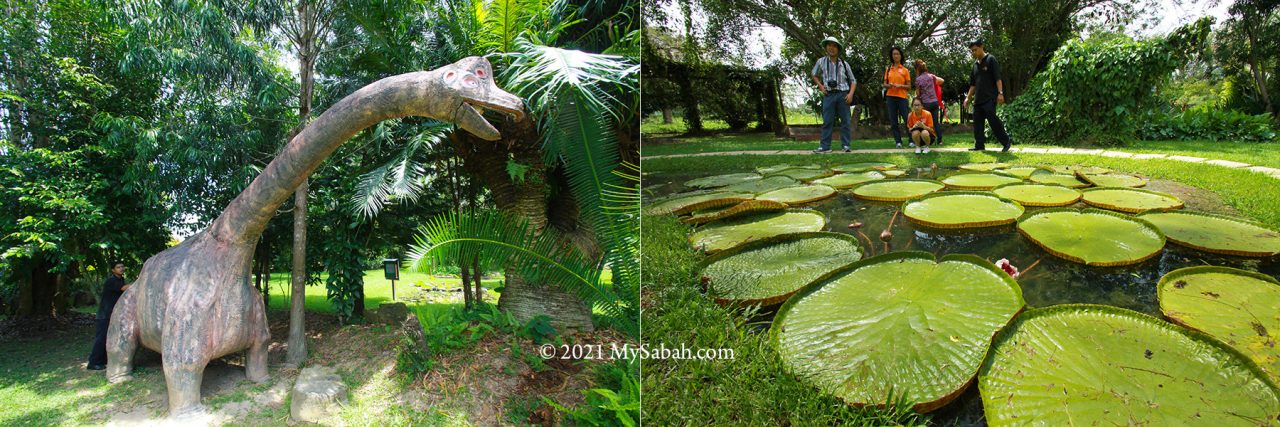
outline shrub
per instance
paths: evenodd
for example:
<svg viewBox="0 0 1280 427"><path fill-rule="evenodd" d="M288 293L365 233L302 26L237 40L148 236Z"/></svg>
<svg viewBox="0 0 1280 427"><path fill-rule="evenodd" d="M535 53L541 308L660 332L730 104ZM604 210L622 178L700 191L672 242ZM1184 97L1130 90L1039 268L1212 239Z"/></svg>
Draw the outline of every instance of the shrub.
<svg viewBox="0 0 1280 427"><path fill-rule="evenodd" d="M1062 144L1090 143L1098 145L1116 145L1135 136L1134 118L1142 116L1141 112L1153 106L1154 87L1182 64L1195 49L1202 44L1210 21L1202 20L1175 31L1167 38L1135 40L1123 35L1099 35L1083 41L1077 40L1069 41L1057 50L1046 68L1035 76L1024 93L1002 111L1012 137L1018 140Z"/></svg>
<svg viewBox="0 0 1280 427"><path fill-rule="evenodd" d="M1277 139L1268 114L1250 115L1242 112L1204 108L1196 108L1174 114L1150 113L1137 127L1137 137L1146 140L1216 140L1271 141Z"/></svg>

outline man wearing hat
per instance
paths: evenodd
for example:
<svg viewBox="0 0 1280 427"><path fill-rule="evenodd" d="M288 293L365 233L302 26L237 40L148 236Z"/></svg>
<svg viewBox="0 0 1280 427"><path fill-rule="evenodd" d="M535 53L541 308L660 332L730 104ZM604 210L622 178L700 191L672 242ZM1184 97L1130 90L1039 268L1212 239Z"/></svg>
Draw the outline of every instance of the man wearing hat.
<svg viewBox="0 0 1280 427"><path fill-rule="evenodd" d="M969 89L962 108L967 108L971 101L974 106L973 113L973 125L975 141L975 147L969 151L985 151L985 122L990 122L995 136L1003 146L1002 152L1006 152L1010 149L1011 143L1001 120L996 113L996 104L1004 104L1003 86L999 65L995 57L985 51L983 41L975 40L968 45L975 62L972 70Z"/></svg>
<svg viewBox="0 0 1280 427"><path fill-rule="evenodd" d="M842 47L834 37L827 37L821 42L827 54L817 61L812 72L812 78L822 93L822 113L823 121L820 146L814 153L826 153L831 151L831 137L835 123L839 120L843 150L847 152L851 152L850 106L856 86L856 80L848 63L838 57Z"/></svg>

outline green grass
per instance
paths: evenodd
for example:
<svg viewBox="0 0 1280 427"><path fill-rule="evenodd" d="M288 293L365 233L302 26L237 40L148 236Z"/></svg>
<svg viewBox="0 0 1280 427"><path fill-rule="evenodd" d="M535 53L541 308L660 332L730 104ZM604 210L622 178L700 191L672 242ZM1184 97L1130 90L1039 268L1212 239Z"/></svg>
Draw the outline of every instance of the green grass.
<svg viewBox="0 0 1280 427"><path fill-rule="evenodd" d="M396 294L399 302L405 302L405 296L418 292L413 283L431 284L438 287L461 288L460 278L434 276L424 273L410 272L401 270L401 280L396 281ZM365 271L364 282L366 310L373 310L383 303L392 302L391 289L391 281L384 279L383 269ZM288 273L273 273L270 282L269 310L289 310L291 290L290 279ZM305 307L307 311L334 314L334 310L327 298L327 291L323 281L327 274L321 273L321 284L306 287ZM482 282L490 291L499 285L499 279L487 279ZM411 306L415 304L406 303Z"/></svg>
<svg viewBox="0 0 1280 427"><path fill-rule="evenodd" d="M869 425L923 424L925 420L901 407L885 409L856 409L786 373L781 359L764 334L750 331L749 316L739 311L721 308L701 293L696 265L703 257L690 249L685 238L689 228L668 216L645 216L642 223L644 287L647 308L643 315L645 344L652 349L663 343L668 349L682 345L694 348L733 348L734 360L690 361L655 359L645 360L642 373L644 420L647 425L685 425L691 422L709 425Z"/></svg>
<svg viewBox="0 0 1280 427"><path fill-rule="evenodd" d="M142 367L134 370L134 381L114 385L107 382L101 371L86 371L82 364L87 358L93 338L93 329L89 327L72 333L64 333L36 340L5 341L0 348L0 425L89 425L96 412L108 410L114 404L125 404L130 406L155 397L144 395L147 384L163 380L159 367Z"/></svg>
<svg viewBox="0 0 1280 427"><path fill-rule="evenodd" d="M688 248L686 237L690 229L669 216L645 216L642 230L645 300L650 307L644 313L644 339L648 346L681 344L702 348L734 348L737 358L731 362L645 361L643 382L646 420L658 425L681 424L694 420L736 424L879 425L922 421L898 411L858 411L796 379L786 372L775 349L767 342L766 335L749 331L748 316L736 310L721 308L702 294L695 265L705 257ZM1027 164L1090 165L1180 182L1217 193L1226 202L1244 215L1280 229L1280 184L1273 178L1244 170L1158 159L1136 160L1084 155L957 152L918 156L910 153L835 155L818 156L808 155L722 156L653 159L643 162L647 179L661 182L663 174L726 173L749 171L759 166L785 163L830 165L855 161L887 161L903 166L924 166L935 162L944 167L965 163L995 161Z"/></svg>
<svg viewBox="0 0 1280 427"><path fill-rule="evenodd" d="M1114 150L1136 153L1161 153L1228 160L1271 167L1280 168L1280 143L1263 143L1220 141L1136 141L1122 147L1115 147ZM720 136L685 138L673 143L651 144L641 145L642 156L704 153L730 151L811 150L817 147L818 141L798 141L774 137L768 133L751 133ZM894 148L893 138L878 138L876 139L854 140L852 144L855 149L887 149ZM945 147L971 147L974 139L969 131L944 135ZM999 147L998 143L988 140L988 147ZM1051 147L1043 145L1019 145L1019 147ZM645 172L650 173L648 166L649 160L645 160Z"/></svg>

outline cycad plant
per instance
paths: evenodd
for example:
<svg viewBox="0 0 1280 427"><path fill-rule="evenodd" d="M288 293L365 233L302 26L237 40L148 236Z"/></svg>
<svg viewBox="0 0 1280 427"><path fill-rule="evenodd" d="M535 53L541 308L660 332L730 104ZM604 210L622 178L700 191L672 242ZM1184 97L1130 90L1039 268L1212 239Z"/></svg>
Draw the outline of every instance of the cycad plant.
<svg viewBox="0 0 1280 427"><path fill-rule="evenodd" d="M423 226L411 258L411 269L427 269L480 258L482 271L505 270L508 278L498 305L513 311L518 319L533 316L539 309L554 318L581 320L586 312L575 314L563 309L564 294L606 315L625 333L638 334L639 265L638 260L639 181L637 168L621 165L618 133L630 131L638 102L638 21L626 5L606 18L582 19L590 13L597 17L602 7L575 7L562 0L450 0L436 4L434 13L442 18L433 29L432 52L441 63L470 55L487 55L499 70L500 86L526 99L533 132L522 132L520 123L502 125L507 150L495 149L492 143L473 141L477 149L454 143L475 179L485 183L495 208L474 207L439 217ZM371 217L388 201L410 199L422 186L407 185L431 177L430 168L415 167L412 154L398 157L365 175L351 208ZM438 142L452 139L433 134L417 140ZM537 146L533 157L523 156L530 146ZM505 165L503 172L494 174L492 170Z"/></svg>

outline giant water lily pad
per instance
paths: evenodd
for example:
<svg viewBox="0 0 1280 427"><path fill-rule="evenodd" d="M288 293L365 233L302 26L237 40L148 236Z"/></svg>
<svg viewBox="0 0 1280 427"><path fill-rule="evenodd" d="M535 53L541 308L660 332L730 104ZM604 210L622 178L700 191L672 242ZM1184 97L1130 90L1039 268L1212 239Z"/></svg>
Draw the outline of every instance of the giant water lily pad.
<svg viewBox="0 0 1280 427"><path fill-rule="evenodd" d="M968 190L988 190L997 186L1007 184L1020 182L1021 180L1017 178L1009 176L990 173L963 173L950 176L942 180L947 187Z"/></svg>
<svg viewBox="0 0 1280 427"><path fill-rule="evenodd" d="M805 285L827 273L862 258L863 248L854 236L842 233L820 232L781 235L740 245L713 255L702 263L702 273L717 296L717 302L721 304L752 304L771 305L780 303Z"/></svg>
<svg viewBox="0 0 1280 427"><path fill-rule="evenodd" d="M1078 202L1082 196L1078 190L1058 185L1029 183L1015 183L998 186L991 190L995 194L1016 201L1024 206L1046 207L1067 206Z"/></svg>
<svg viewBox="0 0 1280 427"><path fill-rule="evenodd" d="M833 196L837 193L834 188L824 185L805 185L801 186L791 187L776 190L756 196L758 200L766 200L784 203L791 205L803 204L825 199Z"/></svg>
<svg viewBox="0 0 1280 427"><path fill-rule="evenodd" d="M792 168L772 173L771 175L781 176L785 176L802 181L809 181L833 175L830 171L819 169L797 168Z"/></svg>
<svg viewBox="0 0 1280 427"><path fill-rule="evenodd" d="M1110 173L1106 174L1098 174L1090 175L1077 172L1076 177L1097 187L1128 187L1133 188L1142 187L1147 184L1147 180L1136 176L1121 174Z"/></svg>
<svg viewBox="0 0 1280 427"><path fill-rule="evenodd" d="M778 309L770 334L787 368L799 377L855 406L883 405L891 392L912 403L916 411L925 412L941 407L959 395L974 376L988 350L992 337L1025 306L1019 286L1009 276L986 260L970 255L950 254L936 261L932 254L921 252L896 252L853 263L805 287Z"/></svg>
<svg viewBox="0 0 1280 427"><path fill-rule="evenodd" d="M1033 172L1029 175L1029 179L1033 182L1045 184L1053 184L1060 185L1071 188L1080 188L1089 187L1088 183L1080 181L1074 174L1064 174L1054 173L1047 170L1041 169Z"/></svg>
<svg viewBox="0 0 1280 427"><path fill-rule="evenodd" d="M880 171L883 175L889 178L895 178L900 177L906 174L906 171L901 170L890 169L892 170L886 170Z"/></svg>
<svg viewBox="0 0 1280 427"><path fill-rule="evenodd" d="M681 221L687 224L693 224L697 225L730 218L764 212L777 211L785 210L788 206L786 203L763 200L748 200L726 208L719 208L707 211L696 212L691 216Z"/></svg>
<svg viewBox="0 0 1280 427"><path fill-rule="evenodd" d="M800 181L790 177L774 175L757 180L748 181L719 188L723 191L746 192L759 194L782 188L800 185Z"/></svg>
<svg viewBox="0 0 1280 427"><path fill-rule="evenodd" d="M957 166L959 169L975 171L992 171L998 169L1008 168L1010 165L1006 163L968 163Z"/></svg>
<svg viewBox="0 0 1280 427"><path fill-rule="evenodd" d="M1047 208L1024 216L1018 220L1018 229L1020 233L1050 253L1068 260L1094 266L1116 266L1136 264L1158 255L1165 244L1165 236L1149 222L1120 214L1096 209Z"/></svg>
<svg viewBox="0 0 1280 427"><path fill-rule="evenodd" d="M1280 397L1256 365L1229 347L1183 328L1134 311L1099 305L1061 305L1024 312L997 337L992 354L983 365L978 381L987 423L993 427L1010 425L1091 426L1273 425L1280 410Z"/></svg>
<svg viewBox="0 0 1280 427"><path fill-rule="evenodd" d="M768 175L790 169L805 169L818 170L823 169L817 165L801 165L779 164L781 165L776 165L764 167L759 167L755 170L763 175Z"/></svg>
<svg viewBox="0 0 1280 427"><path fill-rule="evenodd" d="M1171 321L1208 334L1246 355L1264 371L1275 383L1280 381L1280 283L1275 278L1259 273L1231 268L1212 266L1199 266L1175 270L1163 276L1158 285L1158 298L1162 314Z"/></svg>
<svg viewBox="0 0 1280 427"><path fill-rule="evenodd" d="M901 179L899 180L877 181L865 183L852 187L851 191L856 197L869 200L897 202L903 201L943 189L945 185L938 181L914 179Z"/></svg>
<svg viewBox="0 0 1280 427"><path fill-rule="evenodd" d="M894 163L878 162L859 162L861 163L844 164L833 167L832 170L839 173L846 173L870 171L875 170L880 171L897 168L897 167Z"/></svg>
<svg viewBox="0 0 1280 427"><path fill-rule="evenodd" d="M934 193L904 202L902 209L903 215L914 223L929 227L955 229L994 226L1013 223L1024 213L1024 208L1014 201L984 192L955 191Z"/></svg>
<svg viewBox="0 0 1280 427"><path fill-rule="evenodd" d="M684 185L688 187L705 188L721 187L733 184L750 181L758 180L762 178L761 174L753 173L736 173L732 174L717 175L693 179L685 182Z"/></svg>
<svg viewBox="0 0 1280 427"><path fill-rule="evenodd" d="M877 171L865 171L867 172L846 173L838 174L830 177L818 179L813 181L814 184L826 185L838 189L848 188L861 183L877 180L884 179L886 175Z"/></svg>
<svg viewBox="0 0 1280 427"><path fill-rule="evenodd" d="M1180 199L1171 195L1154 191L1115 187L1101 187L1082 190L1083 200L1086 204L1102 208L1131 213L1150 211L1164 211L1176 209L1181 209L1184 205Z"/></svg>
<svg viewBox="0 0 1280 427"><path fill-rule="evenodd" d="M714 253L746 242L763 239L783 234L803 232L812 232L821 230L826 225L826 217L817 211L796 209L782 212L758 214L714 222L695 232L690 237L691 245L708 253Z"/></svg>
<svg viewBox="0 0 1280 427"><path fill-rule="evenodd" d="M993 171L993 172L1016 177L1024 180L1029 179L1032 173L1038 170L1045 170L1042 168L1031 166L1013 166L1008 168Z"/></svg>
<svg viewBox="0 0 1280 427"><path fill-rule="evenodd" d="M679 194L658 200L652 203L646 203L646 211L651 214L682 214L696 210L719 206L724 206L736 204L754 198L755 194L746 192L710 191Z"/></svg>
<svg viewBox="0 0 1280 427"><path fill-rule="evenodd" d="M1240 218L1199 212L1172 211L1170 212L1152 212L1139 215L1139 217L1152 223L1166 235L1169 240L1184 246L1215 253L1253 257L1265 257L1280 254L1280 231L1274 230L1256 222Z"/></svg>

